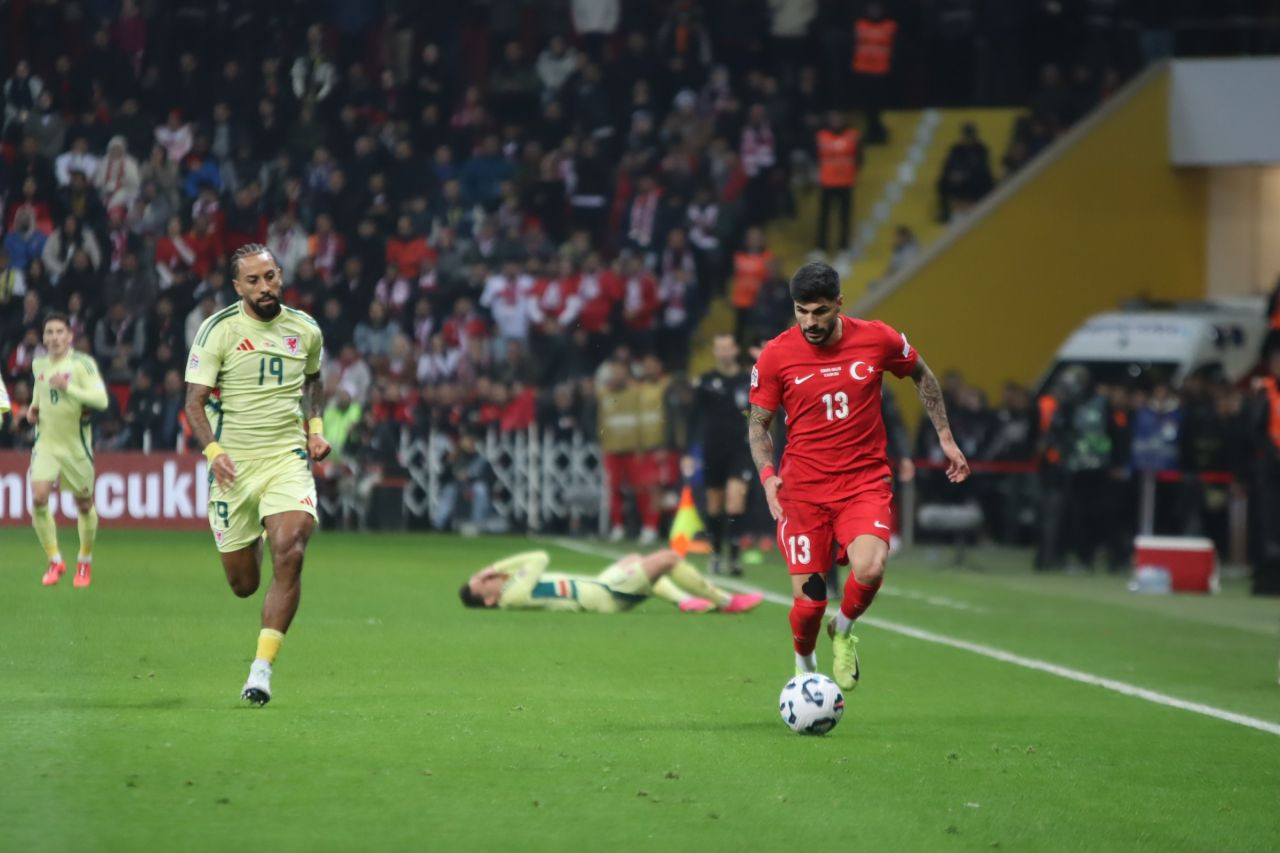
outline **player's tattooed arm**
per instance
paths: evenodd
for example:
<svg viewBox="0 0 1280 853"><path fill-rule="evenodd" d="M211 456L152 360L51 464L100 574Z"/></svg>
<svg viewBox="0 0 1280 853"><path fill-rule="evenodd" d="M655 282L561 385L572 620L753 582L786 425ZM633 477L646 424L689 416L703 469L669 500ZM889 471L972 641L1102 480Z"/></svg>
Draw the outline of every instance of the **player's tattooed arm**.
<svg viewBox="0 0 1280 853"><path fill-rule="evenodd" d="M215 440L214 432L207 416L205 408L213 389L208 386L192 383L188 383L185 407L187 422L198 445L202 449Z"/></svg>
<svg viewBox="0 0 1280 853"><path fill-rule="evenodd" d="M752 404L748 416L748 440L752 459L758 471L763 471L766 467L774 465L774 443L770 427L775 413L761 406Z"/></svg>
<svg viewBox="0 0 1280 853"><path fill-rule="evenodd" d="M937 379L922 358L917 357L917 362L912 374L920 398L938 435L942 451L948 462L946 472L948 479L953 483L963 482L969 476L970 468L965 456L958 446L951 432L941 389Z"/></svg>
<svg viewBox="0 0 1280 853"><path fill-rule="evenodd" d="M748 416L748 440L753 461L762 476L766 501L772 517L776 520L783 518L783 509L779 499L779 490L783 481L773 469L774 459L774 444L770 428L774 416L774 412L758 405L752 404ZM764 477L765 471L769 471L769 475Z"/></svg>
<svg viewBox="0 0 1280 853"><path fill-rule="evenodd" d="M922 358L919 357L911 375L916 385L918 395L939 437L950 436L951 432L941 388L936 377Z"/></svg>
<svg viewBox="0 0 1280 853"><path fill-rule="evenodd" d="M324 390L320 372L305 376L303 394L306 419L319 418L323 416L325 404Z"/></svg>
<svg viewBox="0 0 1280 853"><path fill-rule="evenodd" d="M321 374L318 370L315 374L305 375L303 394L304 407L306 415L307 429L306 443L310 457L314 460L321 461L330 454L332 448L322 432L312 432L314 423L322 418L325 405L324 391Z"/></svg>

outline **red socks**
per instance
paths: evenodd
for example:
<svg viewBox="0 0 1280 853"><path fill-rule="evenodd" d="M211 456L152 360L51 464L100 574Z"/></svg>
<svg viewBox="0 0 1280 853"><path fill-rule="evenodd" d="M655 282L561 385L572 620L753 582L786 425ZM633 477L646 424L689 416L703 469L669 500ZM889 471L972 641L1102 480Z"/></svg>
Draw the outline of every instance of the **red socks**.
<svg viewBox="0 0 1280 853"><path fill-rule="evenodd" d="M851 571L846 582L840 607L842 615L851 620L855 620L865 612L875 598L876 594L882 583L882 579L878 579L872 585L865 585L858 582Z"/></svg>
<svg viewBox="0 0 1280 853"><path fill-rule="evenodd" d="M814 652L822 621L827 606L827 601L816 601L806 598L795 598L790 614L790 622L793 633L794 648L797 654L808 655Z"/></svg>

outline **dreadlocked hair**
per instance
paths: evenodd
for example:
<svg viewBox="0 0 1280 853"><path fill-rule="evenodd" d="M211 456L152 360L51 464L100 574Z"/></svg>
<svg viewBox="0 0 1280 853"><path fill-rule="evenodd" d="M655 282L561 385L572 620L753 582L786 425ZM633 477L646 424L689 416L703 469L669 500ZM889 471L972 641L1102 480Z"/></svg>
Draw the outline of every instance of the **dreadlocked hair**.
<svg viewBox="0 0 1280 853"><path fill-rule="evenodd" d="M231 279L234 280L238 278L239 268L239 262L243 259L261 253L267 253L278 266L278 262L269 248L263 244L255 243L249 243L243 245L234 252L230 259L230 265Z"/></svg>

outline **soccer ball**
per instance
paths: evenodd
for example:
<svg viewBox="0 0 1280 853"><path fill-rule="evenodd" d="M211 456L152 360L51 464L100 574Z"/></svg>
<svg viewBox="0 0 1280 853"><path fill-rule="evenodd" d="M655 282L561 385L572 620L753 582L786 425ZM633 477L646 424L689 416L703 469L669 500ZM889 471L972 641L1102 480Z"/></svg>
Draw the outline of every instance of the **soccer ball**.
<svg viewBox="0 0 1280 853"><path fill-rule="evenodd" d="M779 702L779 710L783 722L796 733L811 735L824 735L833 729L842 717L844 709L844 698L837 684L827 676L815 673L794 676L782 689Z"/></svg>

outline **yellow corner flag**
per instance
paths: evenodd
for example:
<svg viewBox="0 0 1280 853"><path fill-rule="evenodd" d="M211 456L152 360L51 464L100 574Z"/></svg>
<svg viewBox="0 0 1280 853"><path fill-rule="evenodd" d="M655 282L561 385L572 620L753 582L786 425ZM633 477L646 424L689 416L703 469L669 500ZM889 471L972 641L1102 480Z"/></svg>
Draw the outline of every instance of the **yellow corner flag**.
<svg viewBox="0 0 1280 853"><path fill-rule="evenodd" d="M705 554L710 552L709 544L704 540L694 539L698 534L704 532L705 528L694 503L691 488L686 484L682 490L677 510L671 526L669 543L671 548L683 557L691 553Z"/></svg>

